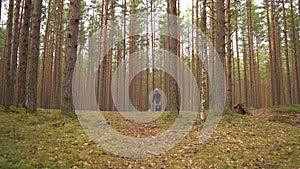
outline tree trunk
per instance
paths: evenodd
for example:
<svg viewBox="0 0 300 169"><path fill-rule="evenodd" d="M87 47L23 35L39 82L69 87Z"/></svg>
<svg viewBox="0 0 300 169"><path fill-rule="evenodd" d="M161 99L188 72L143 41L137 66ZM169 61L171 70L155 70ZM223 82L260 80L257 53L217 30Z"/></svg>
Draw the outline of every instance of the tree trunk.
<svg viewBox="0 0 300 169"><path fill-rule="evenodd" d="M49 70L52 62L49 58L51 58L51 56L49 54L49 44L48 46L50 31L50 22L51 8L52 0L49 0L48 5L47 19L46 26L44 41L44 47L43 60L42 77L40 98L41 100L41 107L46 108L50 108L50 105L48 105L49 101L49 98L52 96L48 93L50 92L49 85L50 82L49 77L51 78Z"/></svg>
<svg viewBox="0 0 300 169"><path fill-rule="evenodd" d="M261 78L260 63L259 53L259 49L257 47L256 54L256 64L257 62L256 67L257 79L256 84L257 82L257 106L260 107L262 106L263 100L261 86ZM256 46L258 46L258 41L256 38Z"/></svg>
<svg viewBox="0 0 300 169"><path fill-rule="evenodd" d="M107 90L106 88L107 80L106 76L107 66L107 42L106 44L107 36L107 31L108 13L108 0L104 0L106 1L101 1L106 4L103 4L103 17L101 21L102 23L103 32L101 35L101 40L100 38L101 43L101 47L100 51L102 59L101 68L102 66L100 73L101 71L100 80L101 78L100 85L100 103L99 103L101 111L102 110L106 110L106 97L109 97L105 95Z"/></svg>
<svg viewBox="0 0 300 169"><path fill-rule="evenodd" d="M41 20L42 4L42 0L36 0L34 5L34 9L32 22L30 48L30 54L28 58L28 64L26 76L26 112L29 113L35 113L37 109L37 82L38 64L39 56L40 36L40 28Z"/></svg>
<svg viewBox="0 0 300 169"><path fill-rule="evenodd" d="M279 64L279 44L277 28L277 24L276 17L275 9L274 0L271 0L271 10L272 28L272 37L273 43L272 41L273 49L273 57L274 75L274 87L276 92L275 99L275 105L281 104L281 99L282 101L281 94L281 87L280 82L281 84L280 78L280 74L278 69L280 69Z"/></svg>
<svg viewBox="0 0 300 169"><path fill-rule="evenodd" d="M73 102L72 91L72 78L75 65L77 57L78 32L79 31L80 9L80 0L70 0L69 14L68 31L67 41L68 43L67 52L64 69L63 74L64 75L62 88L63 93L62 96L62 104L61 108L62 114L67 115L72 117L75 116L75 110Z"/></svg>
<svg viewBox="0 0 300 169"><path fill-rule="evenodd" d="M232 74L232 64L231 47L231 29L230 20L231 16L230 5L230 0L226 0L226 25L227 31L226 35L227 51L227 87L227 108L228 110L232 110Z"/></svg>
<svg viewBox="0 0 300 169"><path fill-rule="evenodd" d="M295 88L294 97L294 103L296 104L300 103L300 99L299 76L298 64L297 51L296 33L295 26L294 12L293 5L293 0L290 0L290 6L291 24L292 31L291 40L293 45L292 48L294 64L294 83L294 87L292 88Z"/></svg>
<svg viewBox="0 0 300 169"><path fill-rule="evenodd" d="M178 27L177 24L178 20L177 17L176 0L168 0L168 14L170 15L168 18L168 28L171 36L169 41L170 51L171 54L176 55L177 53L177 48L178 40L175 38L172 37L177 37L177 31ZM174 114L178 114L179 112L180 107L179 102L179 97L178 86L176 82L173 78L168 78L170 79L169 83L170 93L169 104L170 102L170 112ZM174 73L175 78L177 75L177 63L175 60L175 63L171 62L167 63L172 66L170 66L170 72Z"/></svg>
<svg viewBox="0 0 300 169"><path fill-rule="evenodd" d="M242 101L242 97L241 99L242 94L241 89L241 80L240 63L239 46L239 40L238 27L239 29L238 24L238 8L237 1L234 2L236 3L235 10L236 10L235 17L235 31L236 51L237 60L238 76L238 96L237 103L241 103Z"/></svg>
<svg viewBox="0 0 300 169"><path fill-rule="evenodd" d="M203 92L202 90L204 102L203 107L204 109L208 109L209 107L209 77L208 73L209 61L207 49L208 48L206 40L203 40L202 42L204 46L204 50L203 53L205 61L205 63L207 70L205 70L205 66L203 66L203 77L202 81L203 88L202 86ZM202 21L201 28L201 29L204 35L207 35L207 13L206 9L207 5L207 0L203 0L202 3L203 4L202 6L201 23Z"/></svg>
<svg viewBox="0 0 300 169"><path fill-rule="evenodd" d="M154 92L155 86L155 73L154 75L155 69L155 29L154 31L155 27L155 22L153 20L154 7L153 6L153 0L150 1L151 15L151 33L152 35L151 40L152 60L152 89ZM168 98L168 91L166 94ZM166 83L166 78L165 81Z"/></svg>
<svg viewBox="0 0 300 169"><path fill-rule="evenodd" d="M61 73L62 55L62 26L63 8L63 0L58 0L58 14L56 20L56 39L55 48L54 75L53 85L54 87L53 100L52 107L57 109L60 108L61 92Z"/></svg>
<svg viewBox="0 0 300 169"><path fill-rule="evenodd" d="M248 101L249 101L248 97L249 98L248 86L248 82L247 67L247 58L246 45L244 31L242 33L243 38L242 36L243 48L243 60L244 76L244 93L246 105L248 106L249 105Z"/></svg>
<svg viewBox="0 0 300 169"><path fill-rule="evenodd" d="M247 0L247 14L248 32L248 40L249 46L248 44L249 49L250 67L250 77L251 99L251 105L256 107L257 105L257 87L255 79L256 77L255 68L253 43L253 35L252 18L252 5L251 0Z"/></svg>
<svg viewBox="0 0 300 169"><path fill-rule="evenodd" d="M110 45L109 46L108 58L107 72L106 79L107 77L106 90L106 110L112 111L112 103L111 90L112 72L112 65L113 45L113 31L110 31L109 34L109 41ZM111 3L111 16L112 14L111 20L114 21L115 17L115 0L112 0ZM113 28L115 26L113 25L109 25Z"/></svg>
<svg viewBox="0 0 300 169"><path fill-rule="evenodd" d="M269 42L268 46L270 61L270 66L271 82L271 93L272 105L274 105L276 101L275 102L276 96L275 98L276 94L275 83L274 77L275 77L273 61L273 57L272 44L271 29L270 22L269 9L269 5L268 0L266 0L266 13L267 17L268 33L268 44Z"/></svg>
<svg viewBox="0 0 300 169"><path fill-rule="evenodd" d="M217 17L216 34L216 49L220 58L221 61L224 67L225 67L225 15L224 4L224 0L218 0L216 1Z"/></svg>
<svg viewBox="0 0 300 169"><path fill-rule="evenodd" d="M20 25L19 22L20 10L20 6L21 0L16 0L16 4L14 14L14 21L13 36L12 47L11 64L11 78L10 76L11 91L12 93L10 94L12 98L11 99L11 103L15 103L15 94L14 90L16 85L16 77L17 61L17 57L19 42L19 29Z"/></svg>
<svg viewBox="0 0 300 169"><path fill-rule="evenodd" d="M284 29L284 39L285 55L286 64L287 80L287 89L288 97L287 104L291 104L292 100L291 82L290 72L289 55L288 37L287 32L286 14L285 8L285 4L284 0L282 0L283 17Z"/></svg>
<svg viewBox="0 0 300 169"><path fill-rule="evenodd" d="M145 110L148 110L149 108L148 104L149 100L148 101L149 89L149 78L150 70L148 69L147 68L145 76L146 82L145 81L146 85L145 87L146 87L145 95L146 97L144 101L144 106ZM149 61L149 51L150 47L149 36L149 25L147 25L146 30L146 67L147 67L151 68L148 66L150 66ZM147 17L148 15L149 17L148 5L148 1L146 4L146 7ZM148 17L146 18L146 20L147 23L149 23ZM151 15L152 17L152 12Z"/></svg>
<svg viewBox="0 0 300 169"><path fill-rule="evenodd" d="M20 107L24 107L25 105L26 82L26 77L27 61L29 45L29 30L30 22L31 4L31 0L25 0L25 7L23 17L24 15L23 20L21 31L20 47L19 52L19 61L18 66L19 64L18 73L18 84L17 106Z"/></svg>
<svg viewBox="0 0 300 169"><path fill-rule="evenodd" d="M128 1L124 0L124 12L123 16L124 21L123 32L124 30L123 35L123 58L122 58L125 63L126 53L126 18L127 6L127 2ZM127 107L126 106L127 103L125 98L126 96L126 91L124 90L128 90L123 88L125 87L121 88L123 89L122 94L123 105L122 108L123 106L123 111L125 111ZM121 79L124 83L126 79L126 64L123 64L123 72L125 72L123 76L122 75Z"/></svg>
<svg viewBox="0 0 300 169"><path fill-rule="evenodd" d="M210 14L209 14L211 19L210 20L210 39L214 47L215 45L216 47L215 28L215 13L214 0L210 0ZM210 47L209 52L209 61L210 67L209 67L211 71L211 78L210 76L211 81L214 81L215 77L215 73L214 69L215 65L215 55L214 48ZM209 97L207 101L208 102L207 105L209 105ZM208 90L212 89L212 88L208 88ZM208 93L209 95L209 90ZM207 86L209 87L209 85Z"/></svg>
<svg viewBox="0 0 300 169"><path fill-rule="evenodd" d="M134 80L133 73L135 69L136 65L135 61L134 63L134 58L138 56L135 55L136 50L136 46L135 25L136 24L135 19L133 16L136 12L136 2L137 1L133 0L130 5L130 12L131 16L130 23L129 28L130 26L130 35L129 60L129 79L131 79L132 80L129 88L129 94L132 104L132 105L136 106L137 99L136 98L136 81ZM134 110L129 110L132 111Z"/></svg>
<svg viewBox="0 0 300 169"><path fill-rule="evenodd" d="M13 89L11 87L11 80L9 79L13 78L11 76L11 50L12 46L11 41L12 43L12 37L13 15L14 1L12 0L9 1L8 17L6 29L6 43L5 48L4 67L4 89L4 101L5 111L7 112L10 110L11 100L12 99L11 94Z"/></svg>
<svg viewBox="0 0 300 169"><path fill-rule="evenodd" d="M2 0L0 0L0 19L1 21L2 8Z"/></svg>

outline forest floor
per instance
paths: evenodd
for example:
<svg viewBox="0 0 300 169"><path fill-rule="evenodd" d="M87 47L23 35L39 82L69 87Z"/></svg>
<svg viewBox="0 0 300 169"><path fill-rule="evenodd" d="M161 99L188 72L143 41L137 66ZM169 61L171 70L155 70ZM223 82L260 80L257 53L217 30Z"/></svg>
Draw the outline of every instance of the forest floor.
<svg viewBox="0 0 300 169"><path fill-rule="evenodd" d="M262 168L300 168L300 105L294 105L292 106L280 106L268 108L251 110L251 116L232 113L225 114L219 124L217 129L212 136L203 144L199 143L199 132L203 124L198 120L192 130L183 141L164 154L144 159L134 159L124 158L117 156L105 151L95 144L84 132L79 122L73 119L65 117L56 110L45 110L39 109L37 114L31 115L25 114L23 109L12 108L12 112L6 114L0 106L0 168L106 168L137 168L141 169L148 168ZM118 113L108 112L104 112L105 117L115 129L124 134L139 137L145 137L157 134L165 130L174 122L175 116L165 113L158 119L152 123L144 124L136 124L124 119Z"/></svg>

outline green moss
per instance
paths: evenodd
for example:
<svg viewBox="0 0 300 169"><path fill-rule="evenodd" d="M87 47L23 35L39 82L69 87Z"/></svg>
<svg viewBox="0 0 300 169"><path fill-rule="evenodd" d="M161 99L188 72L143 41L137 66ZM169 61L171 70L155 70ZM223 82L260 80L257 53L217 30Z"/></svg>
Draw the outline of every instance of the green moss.
<svg viewBox="0 0 300 169"><path fill-rule="evenodd" d="M284 113L300 113L300 104L295 104L297 105L284 105L274 106L270 107L270 110L283 112Z"/></svg>
<svg viewBox="0 0 300 169"><path fill-rule="evenodd" d="M74 167L83 168L127 168L131 166L135 168L210 168L299 168L300 145L299 141L300 133L300 128L290 123L291 118L284 113L278 113L273 119L257 116L245 116L233 113L228 113L224 115L213 135L203 144L199 143L199 136L203 123L198 119L197 124L182 142L164 154L146 159L132 159L119 157L105 151L95 144L84 132L78 121L62 115L60 111L39 109L37 113L32 115L27 115L23 109L15 109L9 113L4 113L0 106L0 168L70 168ZM152 135L163 131L175 120L176 116L166 112L161 115L155 122L143 125L134 124L121 117L118 113L104 112L105 116L113 127L119 129L126 134L138 134L144 136L149 132ZM136 129L147 126L154 128L142 130ZM120 129L132 126L130 130ZM288 110L295 109L296 106Z"/></svg>

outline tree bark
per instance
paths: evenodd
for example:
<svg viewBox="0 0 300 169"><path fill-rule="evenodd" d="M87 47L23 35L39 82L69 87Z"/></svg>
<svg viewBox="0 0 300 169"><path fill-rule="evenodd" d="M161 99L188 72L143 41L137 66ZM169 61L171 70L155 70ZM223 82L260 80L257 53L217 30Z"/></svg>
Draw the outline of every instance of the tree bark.
<svg viewBox="0 0 300 169"><path fill-rule="evenodd" d="M19 64L18 71L18 84L17 106L20 107L24 107L25 105L26 82L26 77L27 61L29 45L29 30L30 22L31 4L31 0L25 0L25 4L23 17L23 21L21 31L20 45L19 54L19 61L18 66Z"/></svg>
<svg viewBox="0 0 300 169"><path fill-rule="evenodd" d="M249 61L250 67L250 77L251 99L251 105L256 107L257 105L257 87L255 78L256 78L255 68L253 42L253 35L252 18L252 5L251 0L247 0L247 14L248 32L248 40L249 46L248 44L249 52L248 50L249 54L250 62Z"/></svg>
<svg viewBox="0 0 300 169"><path fill-rule="evenodd" d="M291 82L290 71L289 54L288 38L287 31L286 15L285 2L286 1L282 0L283 17L284 28L283 32L284 30L284 39L285 55L286 64L287 80L287 89L288 97L287 104L291 104L292 100Z"/></svg>
<svg viewBox="0 0 300 169"><path fill-rule="evenodd" d="M267 18L268 34L268 44L269 42L268 46L270 61L270 66L271 82L271 93L272 105L274 105L276 101L275 102L276 97L274 96L276 96L276 92L277 92L275 88L275 76L273 60L272 42L271 31L270 19L269 10L269 4L268 0L266 0L266 12Z"/></svg>
<svg viewBox="0 0 300 169"><path fill-rule="evenodd" d="M225 67L225 15L224 4L224 0L218 0L216 1L217 17L216 34L216 49L220 58L221 61L224 67Z"/></svg>
<svg viewBox="0 0 300 169"><path fill-rule="evenodd" d="M299 70L298 66L297 49L296 35L295 24L294 13L293 0L290 0L290 6L291 24L292 24L291 26L292 30L291 39L293 45L292 47L292 51L294 63L294 82L294 87L292 88L295 88L294 97L294 103L297 104L300 102L300 93L299 88L300 90L299 83Z"/></svg>
<svg viewBox="0 0 300 169"><path fill-rule="evenodd" d="M35 113L37 109L37 83L38 63L39 57L40 37L40 28L41 20L42 4L42 0L36 0L34 5L34 9L32 22L30 48L30 54L28 58L28 64L26 76L26 105L25 103L27 113Z"/></svg>
<svg viewBox="0 0 300 169"><path fill-rule="evenodd" d="M11 64L11 50L12 46L11 41L12 43L12 39L13 15L14 1L12 0L9 1L8 17L6 29L6 43L5 48L4 67L4 90L4 103L5 111L7 112L10 110L11 100L12 99L11 94L13 89L11 87Z"/></svg>
<svg viewBox="0 0 300 169"><path fill-rule="evenodd" d="M73 72L74 70L77 57L78 35L79 28L80 12L80 0L70 0L69 15L68 30L67 43L68 41L67 53L63 74L64 75L62 88L63 93L62 96L62 104L61 108L62 114L67 115L73 117L75 116L75 110L73 102L72 91L72 80Z"/></svg>
<svg viewBox="0 0 300 169"><path fill-rule="evenodd" d="M63 8L63 0L58 0L58 11L57 9L58 14L56 20L56 37L55 50L54 73L53 88L54 86L53 95L53 100L52 107L57 109L60 108L61 92L61 78L62 50L62 26Z"/></svg>
<svg viewBox="0 0 300 169"><path fill-rule="evenodd" d="M202 104L203 109L208 109L209 107L209 78L208 71L209 70L205 70L205 66L204 66L205 64L207 69L208 69L209 65L209 61L207 49L208 47L207 43L205 39L202 39L203 47L203 53L205 62L203 64L203 68L202 66L203 71L202 76L202 91L201 91L203 98L201 99L204 100L203 106ZM207 35L207 13L206 9L207 5L207 0L202 0L202 4L201 23L201 30L204 35ZM203 116L202 118L204 118Z"/></svg>
<svg viewBox="0 0 300 169"><path fill-rule="evenodd" d="M108 61L107 68L107 72L106 79L107 77L106 90L106 110L112 111L112 101L111 90L112 72L112 65L113 45L113 36L114 32L112 31L111 31L109 33L109 49L107 61ZM111 0L111 20L114 21L115 17L115 0ZM113 25L109 25L113 28L115 26Z"/></svg>
<svg viewBox="0 0 300 169"><path fill-rule="evenodd" d="M129 29L130 33L129 52L129 79L131 79L132 80L129 86L129 94L132 105L136 106L137 101L136 96L136 81L134 80L133 73L135 69L136 65L136 64L134 61L134 57L138 57L135 54L136 50L136 46L135 25L136 24L134 16L136 12L136 0L132 0L130 4L130 15L131 13ZM132 110L131 110L129 111L134 111Z"/></svg>
<svg viewBox="0 0 300 169"><path fill-rule="evenodd" d="M241 87L241 78L240 63L239 46L239 40L238 27L239 29L238 24L238 8L237 1L234 2L236 3L235 10L236 10L235 17L235 31L236 51L237 60L238 76L238 96L237 103L241 103L242 101L242 97L241 99L242 94Z"/></svg>
<svg viewBox="0 0 300 169"><path fill-rule="evenodd" d="M177 28L178 30L177 21L178 23L176 4L176 0L168 0L168 14L170 15L168 18L168 28L171 36L169 41L170 51L171 54L176 55L177 53L177 48L178 40L175 38L172 37L177 37ZM179 102L179 96L178 85L174 79L172 78L168 78L170 79L169 82L170 96L169 100L170 106L170 112L173 114L178 114L179 112L180 107ZM177 74L177 63L175 60L175 63L167 63L171 65L170 68L170 72L172 72L176 78Z"/></svg>
<svg viewBox="0 0 300 169"><path fill-rule="evenodd" d="M249 101L248 83L247 67L247 54L246 49L245 34L244 36L245 32L243 30L242 34L243 50L243 60L244 76L244 96L247 107L249 105L248 101Z"/></svg>
<svg viewBox="0 0 300 169"><path fill-rule="evenodd" d="M49 44L48 46L50 31L50 24L52 0L49 0L48 4L48 8L47 17L45 35L44 40L44 44L43 63L42 73L41 84L41 91L40 95L41 103L41 107L46 108L50 108L49 101L50 97L51 97L50 93L51 91L49 87L51 85L49 84L51 80L50 80L51 78L49 70L51 71L51 61L52 63L51 57L49 53Z"/></svg>
<svg viewBox="0 0 300 169"><path fill-rule="evenodd" d="M19 29L20 25L19 22L20 10L20 6L21 0L16 0L16 4L14 14L14 23L13 34L12 47L11 64L11 75L10 79L11 89L11 94L10 94L12 98L11 97L11 102L12 104L15 103L15 94L14 90L16 85L15 86L16 81L16 77L17 61L17 57L19 42Z"/></svg>
<svg viewBox="0 0 300 169"><path fill-rule="evenodd" d="M230 0L226 0L226 25L227 31L226 35L227 51L227 87L227 108L228 110L232 110L232 74L232 64L231 47L231 29L230 20L231 16L230 5Z"/></svg>
<svg viewBox="0 0 300 169"><path fill-rule="evenodd" d="M273 55L274 81L275 94L274 98L275 102L275 105L281 104L281 99L282 101L281 94L281 88L280 73L279 61L280 57L279 48L279 41L278 36L277 25L275 9L274 0L272 0L270 1L271 7L271 11L272 29L272 38L273 42L272 43L273 51Z"/></svg>

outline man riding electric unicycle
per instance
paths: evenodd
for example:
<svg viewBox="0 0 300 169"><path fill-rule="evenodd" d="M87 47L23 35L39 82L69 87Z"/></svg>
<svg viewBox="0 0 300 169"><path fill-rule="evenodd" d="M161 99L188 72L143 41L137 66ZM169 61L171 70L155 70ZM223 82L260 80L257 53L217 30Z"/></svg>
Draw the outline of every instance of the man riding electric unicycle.
<svg viewBox="0 0 300 169"><path fill-rule="evenodd" d="M155 111L161 111L162 107L161 106L161 94L159 93L159 89L156 88L154 91L152 102L154 112Z"/></svg>

